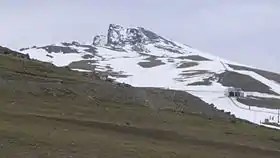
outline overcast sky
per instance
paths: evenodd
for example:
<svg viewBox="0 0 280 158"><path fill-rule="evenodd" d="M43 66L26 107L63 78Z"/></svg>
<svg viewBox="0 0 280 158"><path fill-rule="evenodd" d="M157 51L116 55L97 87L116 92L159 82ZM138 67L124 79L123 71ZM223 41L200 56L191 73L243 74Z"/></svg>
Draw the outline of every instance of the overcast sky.
<svg viewBox="0 0 280 158"><path fill-rule="evenodd" d="M90 41L94 35L101 34L106 32L110 23L120 24L126 26L142 26L170 39L174 40L227 59L269 70L280 72L280 0L78 0L0 0L0 44L12 48L17 49L34 45L49 44L64 41L70 41L74 40L83 41Z"/></svg>

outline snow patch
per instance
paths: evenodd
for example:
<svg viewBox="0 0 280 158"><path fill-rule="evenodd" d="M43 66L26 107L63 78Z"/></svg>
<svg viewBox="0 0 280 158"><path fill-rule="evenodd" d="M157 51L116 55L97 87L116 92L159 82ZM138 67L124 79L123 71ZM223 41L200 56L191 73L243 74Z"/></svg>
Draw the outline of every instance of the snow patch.
<svg viewBox="0 0 280 158"><path fill-rule="evenodd" d="M75 61L78 61L83 60L82 55L83 54L71 53L63 54L62 52L58 53L48 53L44 50L40 49L31 49L24 51L24 54L29 54L32 59L36 59L44 62L48 62L52 63L57 66L61 67L63 66L67 66L71 63ZM53 57L48 57L47 55L51 55Z"/></svg>
<svg viewBox="0 0 280 158"><path fill-rule="evenodd" d="M82 72L91 72L93 71L83 69L79 69L76 68L72 69L71 70Z"/></svg>

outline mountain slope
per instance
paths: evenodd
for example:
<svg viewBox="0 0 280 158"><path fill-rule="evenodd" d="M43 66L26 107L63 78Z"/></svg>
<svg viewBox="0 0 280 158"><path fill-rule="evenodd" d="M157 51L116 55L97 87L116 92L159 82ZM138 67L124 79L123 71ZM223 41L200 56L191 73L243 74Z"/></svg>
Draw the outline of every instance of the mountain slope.
<svg viewBox="0 0 280 158"><path fill-rule="evenodd" d="M280 75L275 73L259 70L255 68L229 61L195 49L177 42L169 40L141 27L131 28L126 28L112 23L109 27L107 35L98 35L94 37L92 42L82 44L78 42L73 42L69 43L65 42L44 46L25 48L21 49L22 52L28 54L33 58L43 61L52 63L58 66L68 66L74 70L83 71L99 71L107 73L110 77L118 82L123 82L138 87L153 87L186 91L191 94L200 98L208 104L213 104L217 108L231 113L237 117L244 119L257 124L272 123L279 124L278 118L280 105ZM241 99L230 99L224 96L224 91L229 87L241 88L245 91L246 97ZM262 103L261 108L259 103Z"/></svg>
<svg viewBox="0 0 280 158"><path fill-rule="evenodd" d="M29 55L28 55L21 53L20 53L16 51L14 51L8 48L0 46L0 54L10 55L13 56L26 59L30 59Z"/></svg>
<svg viewBox="0 0 280 158"><path fill-rule="evenodd" d="M57 67L51 64L19 57L20 53L13 51L17 56L0 54L0 144L0 157L43 158L50 157L54 158L69 157L77 158L86 157L113 157L120 158L143 157L180 157L221 158L225 157L232 158L238 157L243 158L278 158L280 153L280 133L276 130L260 127L232 117L228 114L216 110L196 97L183 91L176 91L153 88L138 88L102 80L93 73L71 71L68 67ZM177 105L185 109L176 109ZM157 108L152 105L161 106ZM150 104L146 104L147 99Z"/></svg>

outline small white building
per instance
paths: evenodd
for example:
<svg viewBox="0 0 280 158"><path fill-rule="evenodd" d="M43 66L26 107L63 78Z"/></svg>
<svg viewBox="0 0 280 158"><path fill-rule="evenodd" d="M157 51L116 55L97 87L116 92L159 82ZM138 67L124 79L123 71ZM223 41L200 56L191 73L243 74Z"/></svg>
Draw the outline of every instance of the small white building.
<svg viewBox="0 0 280 158"><path fill-rule="evenodd" d="M241 88L239 88L230 87L226 89L225 92L225 96L230 97L237 97L237 98L241 97L245 97L245 95L244 90L243 92Z"/></svg>

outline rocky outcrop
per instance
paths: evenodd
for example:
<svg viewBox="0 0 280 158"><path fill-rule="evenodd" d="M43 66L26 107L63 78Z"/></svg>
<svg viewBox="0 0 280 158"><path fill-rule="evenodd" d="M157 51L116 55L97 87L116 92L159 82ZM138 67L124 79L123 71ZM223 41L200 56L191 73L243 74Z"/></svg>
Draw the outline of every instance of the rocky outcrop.
<svg viewBox="0 0 280 158"><path fill-rule="evenodd" d="M70 47L66 47L60 46L49 45L49 46L40 47L37 49L43 49L49 53L57 53L61 52L66 53L79 53L77 50Z"/></svg>
<svg viewBox="0 0 280 158"><path fill-rule="evenodd" d="M98 35L93 38L93 43L92 44L96 46L105 46L107 43L107 38L106 40L107 37L103 35Z"/></svg>
<svg viewBox="0 0 280 158"><path fill-rule="evenodd" d="M153 32L145 29L141 27L131 28L125 28L119 25L114 24L110 24L109 27L108 31L107 36L102 35L98 35L93 38L93 45L98 46L107 46L115 49L117 48L130 47L132 51L142 52L146 52L145 45L149 44L160 43L176 48L174 50L175 53L176 49L181 47L178 46L174 43L168 40L167 40Z"/></svg>

